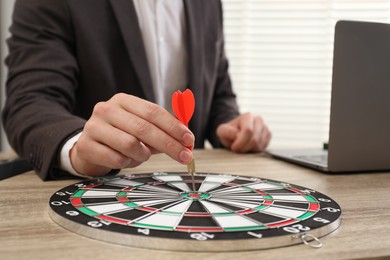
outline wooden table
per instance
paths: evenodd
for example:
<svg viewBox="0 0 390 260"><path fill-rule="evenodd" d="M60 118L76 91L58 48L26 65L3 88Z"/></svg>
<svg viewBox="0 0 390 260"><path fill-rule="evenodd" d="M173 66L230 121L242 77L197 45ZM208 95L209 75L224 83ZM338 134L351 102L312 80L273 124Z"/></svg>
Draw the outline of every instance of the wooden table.
<svg viewBox="0 0 390 260"><path fill-rule="evenodd" d="M44 182L32 171L0 182L0 259L138 259L294 259L298 258L315 259L346 259L361 258L390 259L390 173L348 174L330 175L303 168L257 154L236 154L223 150L197 150L195 153L198 171L254 176L278 180L314 189L329 196L338 202L343 210L341 226L338 230L322 238L323 248L314 249L302 244L280 248L252 251L221 253L203 253L177 252L141 249L107 243L84 237L64 229L52 221L48 215L49 207L48 201L51 195L61 188L72 184L80 180L69 180ZM185 166L180 165L164 155L156 155L148 162L134 169L125 169L123 173L166 171L186 171Z"/></svg>

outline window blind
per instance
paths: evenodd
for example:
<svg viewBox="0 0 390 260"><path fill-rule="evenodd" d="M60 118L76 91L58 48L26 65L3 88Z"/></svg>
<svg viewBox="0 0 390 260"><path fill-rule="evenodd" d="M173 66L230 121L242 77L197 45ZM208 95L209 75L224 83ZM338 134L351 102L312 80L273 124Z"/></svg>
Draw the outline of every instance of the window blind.
<svg viewBox="0 0 390 260"><path fill-rule="evenodd" d="M273 134L273 139L270 148L289 147L321 147L323 142L328 141L329 125L334 27L337 20L358 20L384 22L389 22L390 12L390 0L306 0L222 0L224 8L224 25L227 55L230 62L230 71L240 107L242 112L249 111L262 116L270 127Z"/></svg>

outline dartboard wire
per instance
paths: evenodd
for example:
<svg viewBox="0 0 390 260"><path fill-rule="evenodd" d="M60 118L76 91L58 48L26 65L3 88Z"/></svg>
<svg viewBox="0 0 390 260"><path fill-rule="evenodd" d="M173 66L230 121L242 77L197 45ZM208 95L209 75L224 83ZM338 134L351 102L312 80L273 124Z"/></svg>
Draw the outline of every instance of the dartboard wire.
<svg viewBox="0 0 390 260"><path fill-rule="evenodd" d="M183 179L181 174L175 174L173 175L154 175L152 178L165 183L169 186L173 188L178 189L184 192L188 192L192 190L191 186L190 188L190 182L192 181L186 181ZM171 179L173 179L174 180L166 180L166 178ZM172 178L175 177L176 177L176 181L175 179ZM182 185L176 185L178 184L184 184Z"/></svg>
<svg viewBox="0 0 390 260"><path fill-rule="evenodd" d="M262 214L264 214L277 217L288 220L292 219L290 220L303 221L298 217L303 215L308 212L304 210L302 210L302 214L296 217L284 215L282 214L278 214L273 212L269 212L262 210L257 211Z"/></svg>
<svg viewBox="0 0 390 260"><path fill-rule="evenodd" d="M94 195L88 194L86 193L91 192L92 194L97 190L80 189L79 189L70 196L70 199L78 198L83 199L104 199L111 198L113 199L118 198L119 194L125 193L126 197L129 193L128 191L118 190L109 190L111 191L103 190L98 190L96 191L102 193L102 195ZM178 197L177 192L176 194L170 193L163 193L162 192L158 193L150 194L149 198L153 197L161 199L162 198L169 198L173 199ZM144 192L140 193L141 196L145 196L148 195ZM133 193L135 192L130 192L131 193L135 194ZM103 193L108 193L106 194Z"/></svg>
<svg viewBox="0 0 390 260"><path fill-rule="evenodd" d="M109 186L123 188L130 188L128 187L135 188L145 185L146 184L126 179L117 178L115 179L107 179L107 181L106 182L102 182L100 183Z"/></svg>
<svg viewBox="0 0 390 260"><path fill-rule="evenodd" d="M245 209L248 208L254 209L254 207L249 207L241 205L235 201L232 197L227 196L223 201L218 200L214 200L221 203L226 203L226 204L238 207ZM257 181L255 182L243 185L238 185L243 187L248 190L248 185L250 189L249 193L250 192L254 192L257 191L250 187L251 186L255 185L262 182ZM288 207L279 206L275 208L283 208L296 210L296 208L292 208ZM139 200L133 200L135 199L131 200L134 202L146 201L149 199ZM140 188L145 188L145 186L143 185L138 185L142 183L138 183L137 182L137 186ZM180 178L180 182L184 182L180 175L176 175L176 177ZM221 182L213 182L219 185L223 185L225 183ZM287 216L283 215L280 215L276 214L276 216L285 218ZM276 189L280 189L281 185L278 185L278 186L270 190ZM161 180L161 178L154 178L157 176L153 176L154 179ZM230 202L225 200L228 199L232 201L230 204L228 203ZM206 176L203 183L206 182L207 178ZM293 200L292 202L297 202L299 203L301 201L297 201ZM230 178L231 180L235 180L235 178ZM215 194L214 197L220 197ZM174 185L173 185L172 186L176 188L178 187ZM234 188L238 187L237 186L236 184L233 188ZM288 202L291 200L285 200L284 201ZM224 190L227 190L231 187L228 187L228 188ZM301 202L307 204L306 200L305 202ZM161 192L160 188L158 192ZM304 194L300 194L298 195L302 195ZM278 201L282 201L284 200L280 200ZM301 211L300 209L297 211ZM177 191L173 191L176 192L177 194ZM241 201L239 202L242 202L242 198ZM296 191L296 189L293 190ZM277 194L272 194L275 195ZM211 201L213 200L212 198Z"/></svg>
<svg viewBox="0 0 390 260"><path fill-rule="evenodd" d="M208 191L221 186L227 183L231 183L232 181L236 180L236 176L228 175L208 175L206 176L205 176L198 190L200 192L208 192Z"/></svg>
<svg viewBox="0 0 390 260"><path fill-rule="evenodd" d="M303 220L297 217L295 218L289 216L278 214L277 214L266 212L252 208L253 212L258 212L258 213L276 217L280 218L282 220L268 223L262 223L258 221L246 216L242 214L238 214L241 216L248 219L253 222L257 222L260 226L264 226L268 228L273 228L280 227L288 225L302 221ZM220 207L232 213L237 214L237 211L232 211L229 209L225 207L218 205ZM206 207L206 209L211 215L214 220L219 224L219 220L215 219L214 213L210 212ZM279 223L281 223L286 223L283 225ZM313 213L316 214L317 212Z"/></svg>
<svg viewBox="0 0 390 260"><path fill-rule="evenodd" d="M297 221L301 221L303 220L299 217L306 215L305 214L311 215L309 214L315 214L319 211L310 210L310 205L314 203L307 200L300 203L308 205L306 209L293 207L289 207L280 205L273 205L273 203L267 207L265 208L259 209L256 207L246 207L245 205L241 205L235 201L233 200L228 201L231 199L227 196L226 200L215 199L215 197L211 197L209 201L213 201L230 205L241 208L245 211L247 209L246 213L258 212L259 213L278 217L286 220L293 219ZM275 209L285 209L303 213L296 217L281 214L269 213L271 212L263 211L270 207L272 207ZM296 202L294 201L288 200L290 201L285 201L288 202ZM299 196L303 196L300 193Z"/></svg>
<svg viewBox="0 0 390 260"><path fill-rule="evenodd" d="M190 201L190 202L187 206L185 210L183 210L181 214L180 219L177 220L174 226L174 230L177 230L177 228L183 218L188 211L188 210L193 202L194 201Z"/></svg>
<svg viewBox="0 0 390 260"><path fill-rule="evenodd" d="M237 189L239 189L241 188L250 192L250 190L245 188L245 184L226 183L225 183L221 185L225 185L225 186L229 184L230 186L216 190L210 190L209 193L211 194L228 193L232 192L232 190L237 190L236 192L238 193L241 191Z"/></svg>
<svg viewBox="0 0 390 260"><path fill-rule="evenodd" d="M142 192L132 193L128 193L126 196L126 198L131 199L140 199L157 198L177 198L179 197L179 193L151 193L148 191L140 191Z"/></svg>
<svg viewBox="0 0 390 260"><path fill-rule="evenodd" d="M178 191L176 190L169 189L165 187L161 187L145 184L147 185L145 185L141 187L139 187L136 189L134 190L147 190L153 192L151 191L159 192L174 193L178 193Z"/></svg>
<svg viewBox="0 0 390 260"><path fill-rule="evenodd" d="M280 187L271 188L263 189L258 189L250 187L251 186L261 183L262 182L258 182L250 185L246 184L241 184L229 187L224 189L220 189L215 191L209 192L211 193L220 194L222 195L226 193L240 193L246 190L248 192L253 192L262 191L266 193L273 190L280 190Z"/></svg>
<svg viewBox="0 0 390 260"><path fill-rule="evenodd" d="M84 193L77 196L73 195L78 192L76 191L70 198L73 207L77 208L77 209L81 208L85 208L97 213L98 214L111 214L124 211L131 210L138 207L142 208L142 207L175 201L177 202L178 196L170 197L165 199L161 196L155 196L155 200L151 200L151 198L135 200L130 201L131 200L123 201L119 201L117 196L111 196L108 198L117 199L109 202L84 203L82 200ZM121 204L126 206L129 208L119 210L109 211L102 213L98 213L90 207L98 206L102 206L117 205ZM95 197L94 198L102 199L107 198L103 196ZM134 206L128 205L133 201L134 201ZM150 201L150 203L142 203L143 205L139 202L144 202L146 201ZM89 199L93 197L84 197ZM74 202L77 200L77 203ZM120 193L119 191L117 195Z"/></svg>
<svg viewBox="0 0 390 260"><path fill-rule="evenodd" d="M253 184L249 185L242 185L242 187L249 190L250 192L262 194L264 198L268 196L270 199L275 200L274 196L275 197L293 197L302 198L303 200L304 201L289 199L287 198L283 201L290 202L299 202L308 203L308 201L313 200L317 202L313 196L305 194L300 191L296 189L292 189L288 188L288 190L290 190L294 193L290 194L278 193L274 193L270 192L274 189L261 190L252 188ZM225 191L221 193L223 194L210 192L214 197L221 197L219 196L228 197L235 196L235 195L240 193L240 191L239 190L231 194L224 194L227 192ZM247 194L247 193L243 191L242 194Z"/></svg>
<svg viewBox="0 0 390 260"><path fill-rule="evenodd" d="M161 208L157 208L149 207L154 205L143 205L142 207L138 208L132 208L135 209L141 210L145 207L143 206L149 206L148 208L148 211L145 212L149 212L141 216L136 219L130 220L128 220L128 225L135 225L138 223L137 222L141 221L146 218L147 218L156 214L178 214L175 212L171 212L166 209L168 209L180 204L184 202L186 202L186 200L176 200L172 202L172 203ZM156 226L158 226L157 223Z"/></svg>
<svg viewBox="0 0 390 260"><path fill-rule="evenodd" d="M215 206L227 211L226 215L230 214L233 216L244 219L250 222L252 222L256 225L245 227L229 227L223 226L220 220L218 220L218 216L219 214L223 214L225 213L220 213L212 212L204 205L205 201L200 201L205 210L210 214L213 219L219 226L221 228L226 232L232 231L237 229L240 230L245 230L246 228L250 228L247 230L251 230L262 229L266 226L265 224L241 214L237 214L237 212L233 211L228 208L216 204L212 202L208 201L208 203L212 204ZM256 229L255 226L259 226Z"/></svg>
<svg viewBox="0 0 390 260"><path fill-rule="evenodd" d="M175 194L149 194L144 194L141 192L139 193L131 193L127 194L126 198L156 198L154 197L163 198L174 198L178 196Z"/></svg>
<svg viewBox="0 0 390 260"><path fill-rule="evenodd" d="M117 201L118 202L113 203L113 202L101 204L94 205L88 204L84 204L74 205L72 202L72 206L79 211L84 214L89 216L97 218L99 216L109 214L113 214L130 210L132 210L132 208L130 208L122 203ZM92 207L97 206L106 206L113 205L115 204L119 205L121 204L128 207L126 207L121 209L111 210L112 211L99 212L95 209Z"/></svg>
<svg viewBox="0 0 390 260"><path fill-rule="evenodd" d="M91 209L89 209L97 214L86 214L97 219L107 220L107 218L110 219L116 223L119 224L130 225L128 226L134 225L135 222L140 221L137 219L145 218L148 216L155 214L159 212L163 212L165 208L166 209L175 205L179 204L186 200L177 201L176 199L174 202L160 209L156 208L148 208L147 213L140 217L136 219L131 220L118 217L111 217L113 213L114 214L129 211L135 210L137 209L141 210L146 207L145 206L133 207L129 207L125 209L108 211L102 212L97 212Z"/></svg>
<svg viewBox="0 0 390 260"><path fill-rule="evenodd" d="M301 204L306 204L315 203L319 203L317 202L311 202L307 200L305 201L297 201L293 200L281 199L273 199L273 201L278 202L294 203Z"/></svg>
<svg viewBox="0 0 390 260"><path fill-rule="evenodd" d="M173 202L178 200L180 198L173 198L169 199L165 199L161 200L162 199L150 200L131 200L128 202L136 204L137 206L144 207L151 207L155 205L167 203Z"/></svg>
<svg viewBox="0 0 390 260"><path fill-rule="evenodd" d="M262 211L257 209L257 207L262 205L262 203L256 204L252 204L255 206L245 206L246 204L250 204L254 202L252 201L246 201L233 199L229 197L224 198L216 197L212 197L208 200L229 205L237 207L244 209L251 209L257 211ZM302 202L304 201L299 201L299 204L306 205L306 208L299 208L291 206L281 205L275 205L274 202L296 202L294 201L293 201L274 200L272 204L268 205L271 207L286 209L294 210L299 209L297 210L308 211L312 211L314 210L310 210L310 205L313 204L319 204L317 203L312 203L308 201ZM264 202L264 199L261 201Z"/></svg>
<svg viewBox="0 0 390 260"><path fill-rule="evenodd" d="M249 189L244 185L248 185L246 184L240 184L242 185L238 185L231 187L230 187L223 189L217 190L217 192L210 191L211 196L211 200L216 199L230 200L231 202L230 203L225 201L226 204L242 208L243 210L247 210L248 209L257 211L256 207L251 207L239 206L242 201L242 200L238 201L238 206L237 204L237 200L236 202L233 198L238 195L242 195L244 194L250 196L258 195L259 200L262 200L260 204L256 206L259 207L263 205L266 201L265 197L269 200L267 200L268 206L272 204L273 202L268 198L267 198L268 194L264 192L259 193L257 190ZM233 188L236 192L230 193ZM256 181L255 183L261 183L260 181ZM247 202L250 203L254 203L251 201ZM219 191L223 190L223 192L219 192Z"/></svg>
<svg viewBox="0 0 390 260"><path fill-rule="evenodd" d="M285 186L280 184L267 181L259 179L256 180L256 181L248 183L243 184L239 184L228 182L230 183L224 183L225 185L229 185L229 187L223 189L219 189L214 191L211 191L209 192L214 194L221 193L226 193L226 192L230 193L231 191L232 188L233 190L239 188L245 189L251 191L258 190L251 187L252 186L259 184L273 185L274 187L263 188L262 190L266 191L271 190L280 190L281 188L285 188ZM236 192L240 192L239 190Z"/></svg>
<svg viewBox="0 0 390 260"><path fill-rule="evenodd" d="M237 184L233 186L230 186L226 188L220 189L214 191L212 190L208 192L211 194L216 195L225 196L225 194L234 194L238 193L247 194L255 193L259 191L261 191L267 194L271 191L274 190L280 190L281 186L273 188L261 189L257 189L250 187L256 184L263 183L261 182L256 182L249 185L247 184L249 183L243 184ZM229 184L224 184L227 185Z"/></svg>
<svg viewBox="0 0 390 260"><path fill-rule="evenodd" d="M265 218L264 222L262 217L259 218L254 215L249 215L249 217L255 217L268 225L265 229L274 229L274 231L270 231L262 230L253 234L257 235L260 232L263 238L260 242L252 237L253 235L249 234L249 230L238 230L239 237L246 237L242 240L238 241L231 240L229 247L219 246L219 242L227 243L221 240L221 236L230 235L228 234L217 234L217 232L226 233L222 231L207 230L203 227L189 231L188 226L176 231L186 232L196 232L200 235L204 232L210 231L210 234L216 234L214 240L208 239L207 243L193 243L199 241L194 241L195 237L192 236L190 241L186 235L186 241L179 241L165 242L170 239L163 238L155 232L148 234L148 236L139 236L139 228L133 225L130 229L132 234L128 237L126 231L128 228L124 227L120 233L109 227L115 227L115 225L104 226L105 223L99 221L110 221L110 217L106 218L102 215L100 219L96 223L102 223L104 228L99 229L93 228L81 218L70 217L60 212L62 209L66 209L67 204L60 205L61 194L51 200L56 203L51 203L51 216L55 222L77 233L97 239L101 239L106 241L138 247L150 247L144 245L155 244L155 249L172 250L194 250L195 247L197 251L215 251L225 250L232 251L261 249L290 245L301 242L302 241L294 242L291 238L291 234L283 232L285 226L290 226L299 221L307 221L308 219L301 220L280 218L280 221ZM319 227L313 228L309 233L319 237L323 236L338 228L340 224L340 213L336 212L331 218L330 224L320 224ZM112 222L117 224L128 223L128 220L118 218ZM312 227L312 221L301 223L305 227ZM327 206L322 201L318 201L320 207ZM302 193L307 194L301 187L297 186ZM321 193L313 196L316 200ZM116 213L111 216L116 219ZM208 213L211 219L213 214ZM129 217L136 217L135 214ZM321 213L321 208L317 212ZM94 200L85 200L87 202ZM235 234L231 235L237 238ZM82 188L80 185L76 187ZM271 192L273 196L276 194ZM298 203L296 200L292 202ZM335 208L338 207L337 202ZM320 213L319 217L323 217ZM247 224L243 221L243 225ZM206 247L201 245L209 245ZM177 236L172 233L172 236ZM270 220L275 222L269 222Z"/></svg>
<svg viewBox="0 0 390 260"><path fill-rule="evenodd" d="M213 197L212 196L209 200L209 201L214 202L221 203L219 204L224 204L240 208L245 210L246 209L253 209L261 205L261 203L254 204L252 203L240 201L235 201L227 199L217 199Z"/></svg>
<svg viewBox="0 0 390 260"><path fill-rule="evenodd" d="M240 207L244 209L246 208L250 208L252 207L241 206L236 203L232 204L231 205ZM89 206L103 204L110 204L110 203L100 203L98 204L85 204L85 206ZM127 211L125 210L118 210L116 211L104 213L107 214L112 214L116 212ZM274 215L280 217L286 218L286 216L285 215L275 214L271 214L269 215ZM145 188L145 186L140 183L138 183L136 187L143 188ZM133 200L135 199L131 200L135 203L137 202L144 201L149 201L147 200ZM99 191L102 190L103 192L107 192L107 190L105 189L96 189L96 191L99 190ZM289 209L290 208L280 206L276 208L285 208ZM118 189L112 190L110 190L110 188L108 192L118 191L116 190ZM230 204L225 200L224 199L223 203L228 204ZM245 186L252 186L255 184L253 183ZM90 198L95 197L93 196L87 196ZM177 186L173 185L173 187L177 188ZM83 190L87 190L88 192L88 188ZM102 197L98 196L96 197L100 198ZM115 202L111 202L113 205ZM158 203L162 201L160 200L159 200ZM256 191L252 189L250 189L253 191ZM219 184L223 184L221 183L216 183ZM165 188L164 191L167 191ZM151 205L149 204L144 204L147 205ZM177 194L177 191L173 191L176 192ZM242 185L242 186L246 187L243 185ZM161 189L158 190L161 191ZM160 196L162 195L160 194L159 194ZM293 208L294 210L296 209L294 208ZM236 187L238 186L233 186Z"/></svg>
<svg viewBox="0 0 390 260"><path fill-rule="evenodd" d="M260 193L255 190L246 188L242 185L240 185L240 190L238 190L232 193L228 193L225 191L230 191L230 189L225 189L224 193L210 192L211 196L211 199L216 199L229 200L234 202L235 203L240 202L244 200L248 202L248 203L252 203L257 201L263 203L264 203L265 199L268 195L268 194L264 192Z"/></svg>
<svg viewBox="0 0 390 260"><path fill-rule="evenodd" d="M108 192L119 192L123 190L119 188L111 189L96 188L96 187L91 188L83 187L84 188L79 188L79 190L92 191Z"/></svg>
<svg viewBox="0 0 390 260"><path fill-rule="evenodd" d="M275 202L287 202L292 203L292 202L296 203L297 201L286 200L282 200L278 199L278 200L273 199L272 204L271 204L267 207L259 209L257 211L263 214L284 218L290 218L295 219L301 221L300 217L304 216L306 214L317 214L319 210L319 205L318 201L314 202L308 200L297 202L301 204L306 204L307 206L308 207L304 208L291 207L283 205L275 205ZM268 211L273 209L290 210L295 211L303 213L296 217L294 217L287 215L279 214L271 212ZM314 209L309 209L314 205L315 205Z"/></svg>
<svg viewBox="0 0 390 260"><path fill-rule="evenodd" d="M224 207L223 208L229 212L233 213L231 214L237 214L235 215L241 218L241 217L245 219L246 219L252 223L253 223L258 226L264 226L264 224L254 220L250 218L244 217L241 215L235 213L230 210L229 210ZM188 203L187 208L185 211L182 212L181 217L176 219L176 225L173 225L173 229L176 229L178 224L179 224L182 218L186 213L191 204L189 204ZM220 225L221 229L222 227L220 223L210 211L202 204L206 211L208 211L213 218L216 223ZM150 217L147 215L145 215L143 218ZM165 207L163 208L169 208L169 206ZM157 213L156 211L155 214ZM150 213L149 215L151 215Z"/></svg>
<svg viewBox="0 0 390 260"><path fill-rule="evenodd" d="M130 225L133 226L139 227L139 226L143 227L150 228L150 226L159 227L161 227L161 224L155 223L157 224L145 224L140 222L148 218L152 217L156 214L160 213L163 214L180 215L177 220L176 219L175 225L167 226L162 226L166 228L160 228L163 229L168 229L173 231L177 226L180 222L184 215L186 211L190 206L192 202L185 199L181 199L169 205L167 205L161 208L141 216L131 221ZM187 209L179 214L175 212L173 212L174 214L171 212L166 210L168 209L185 202L190 202L186 208ZM158 228L153 228L156 229L160 229Z"/></svg>
<svg viewBox="0 0 390 260"><path fill-rule="evenodd" d="M254 201L264 201L264 197L258 194L255 194L251 193L253 194L243 195L225 195L227 196L219 195L215 195L215 194L211 197L216 198L218 198L223 199L228 198L232 200L236 200L241 201L239 200Z"/></svg>

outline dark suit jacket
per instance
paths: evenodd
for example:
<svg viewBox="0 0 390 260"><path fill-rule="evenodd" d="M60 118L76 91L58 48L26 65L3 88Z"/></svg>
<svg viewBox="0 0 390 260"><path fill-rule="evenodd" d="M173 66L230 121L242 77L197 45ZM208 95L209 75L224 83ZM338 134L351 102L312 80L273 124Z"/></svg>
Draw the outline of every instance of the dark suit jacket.
<svg viewBox="0 0 390 260"><path fill-rule="evenodd" d="M15 6L12 25L10 29L12 35L8 42L10 53L6 60L9 70L7 85L7 98L3 113L3 121L10 143L19 154L29 160L42 179L61 177L62 172L58 170L58 155L60 149L69 136L82 129L97 102L107 100L116 93L123 92L143 98L151 101L155 100L148 64L134 5L131 0L17 0ZM229 120L238 115L238 111L228 72L228 63L225 57L222 18L222 8L220 0L184 0L185 5L189 62L189 88L193 90L197 104L190 128L196 136L196 147L203 147L206 138L215 146L221 146L215 133L217 125Z"/></svg>

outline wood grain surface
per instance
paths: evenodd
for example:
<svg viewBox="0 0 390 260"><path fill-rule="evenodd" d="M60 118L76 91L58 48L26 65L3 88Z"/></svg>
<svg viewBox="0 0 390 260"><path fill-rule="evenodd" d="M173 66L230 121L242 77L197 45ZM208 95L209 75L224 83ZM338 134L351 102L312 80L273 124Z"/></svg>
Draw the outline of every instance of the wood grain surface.
<svg viewBox="0 0 390 260"><path fill-rule="evenodd" d="M79 181L81 179L42 182L34 172L29 172L0 182L0 259L145 259L290 259L356 259L390 259L390 173L328 174L314 171L273 159L263 154L236 154L223 150L195 150L197 172L233 174L259 177L287 182L316 190L327 195L339 203L343 211L340 229L320 239L324 247L315 250L303 244L265 250L222 253L202 253L165 251L141 249L118 245L87 238L66 230L52 221L48 214L50 196L59 189ZM186 171L186 166L181 165L164 155L155 155L146 163L136 168L123 170L120 174L129 173L140 173L162 171Z"/></svg>

